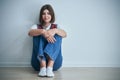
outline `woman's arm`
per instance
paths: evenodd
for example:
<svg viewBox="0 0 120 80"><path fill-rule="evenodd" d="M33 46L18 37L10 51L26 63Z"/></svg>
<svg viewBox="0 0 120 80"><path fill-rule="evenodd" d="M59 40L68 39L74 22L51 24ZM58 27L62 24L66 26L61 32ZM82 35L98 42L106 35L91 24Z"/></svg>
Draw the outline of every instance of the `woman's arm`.
<svg viewBox="0 0 120 80"><path fill-rule="evenodd" d="M45 30L43 29L31 29L28 33L29 36L36 36L41 35L45 33Z"/></svg>
<svg viewBox="0 0 120 80"><path fill-rule="evenodd" d="M56 29L56 34L64 38L68 36L67 35L66 32L62 29Z"/></svg>
<svg viewBox="0 0 120 80"><path fill-rule="evenodd" d="M55 28L56 29L51 29L47 31L50 36L54 36L56 34L64 38L64 37L68 36L67 35L65 31L61 29L57 29Z"/></svg>

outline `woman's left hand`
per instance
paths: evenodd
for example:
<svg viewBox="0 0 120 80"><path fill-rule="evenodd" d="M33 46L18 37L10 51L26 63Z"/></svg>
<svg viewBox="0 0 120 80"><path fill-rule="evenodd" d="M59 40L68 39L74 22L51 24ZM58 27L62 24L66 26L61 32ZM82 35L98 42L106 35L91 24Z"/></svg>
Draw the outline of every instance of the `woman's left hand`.
<svg viewBox="0 0 120 80"><path fill-rule="evenodd" d="M55 29L49 29L48 31L47 29L47 34L50 35L46 38L48 42L53 43L57 40L54 38L54 34L55 35L57 30Z"/></svg>
<svg viewBox="0 0 120 80"><path fill-rule="evenodd" d="M50 36L46 38L48 42L53 43L57 40L52 36Z"/></svg>

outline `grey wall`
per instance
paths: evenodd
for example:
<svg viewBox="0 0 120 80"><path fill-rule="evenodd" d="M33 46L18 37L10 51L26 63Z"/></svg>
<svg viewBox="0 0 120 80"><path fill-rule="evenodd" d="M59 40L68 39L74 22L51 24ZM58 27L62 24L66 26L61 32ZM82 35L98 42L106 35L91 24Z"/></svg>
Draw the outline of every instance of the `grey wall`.
<svg viewBox="0 0 120 80"><path fill-rule="evenodd" d="M39 11L42 5L46 3L50 3L53 7L55 11L56 15L56 23L62 25L61 28L65 29L68 35L68 37L64 39L63 40L62 49L64 59L63 66L66 67L120 67L120 14L120 1L118 0L65 0L14 0L0 0L0 66L30 66L30 62L32 51L32 37L29 37L27 34L29 30L32 25L38 23L38 21Z"/></svg>

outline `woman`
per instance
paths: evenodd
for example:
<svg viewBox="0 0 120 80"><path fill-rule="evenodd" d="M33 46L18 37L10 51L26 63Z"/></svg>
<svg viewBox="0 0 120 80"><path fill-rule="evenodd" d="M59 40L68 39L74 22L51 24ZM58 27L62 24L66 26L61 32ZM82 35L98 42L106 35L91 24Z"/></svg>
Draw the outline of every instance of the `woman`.
<svg viewBox="0 0 120 80"><path fill-rule="evenodd" d="M62 63L62 57L61 48L62 38L66 37L66 33L63 29L59 29L61 28L56 24L53 24L55 20L55 16L54 11L51 5L47 4L43 6L40 11L40 15L39 20L40 24L34 25L32 27L29 32L29 35L32 36L33 36L33 51L31 63L33 68L36 70L40 70L39 74L37 75L42 76L53 77L54 75L53 71L57 70L61 67Z"/></svg>

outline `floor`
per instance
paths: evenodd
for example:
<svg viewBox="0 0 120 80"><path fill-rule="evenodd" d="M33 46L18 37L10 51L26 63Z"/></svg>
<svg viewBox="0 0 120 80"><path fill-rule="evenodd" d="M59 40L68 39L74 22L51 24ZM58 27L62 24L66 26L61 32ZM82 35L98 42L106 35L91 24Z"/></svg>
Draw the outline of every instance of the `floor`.
<svg viewBox="0 0 120 80"><path fill-rule="evenodd" d="M26 68L20 67L5 67L7 68L1 67L0 70L0 80L120 80L120 68L100 68L84 67L86 68L82 67L77 67L65 68L61 68L60 70L53 72L55 73L55 77L51 78L43 77L38 77L38 72L33 70L31 67L24 67Z"/></svg>

